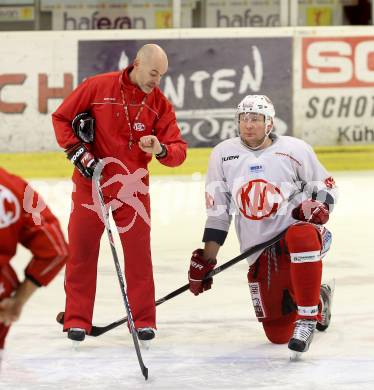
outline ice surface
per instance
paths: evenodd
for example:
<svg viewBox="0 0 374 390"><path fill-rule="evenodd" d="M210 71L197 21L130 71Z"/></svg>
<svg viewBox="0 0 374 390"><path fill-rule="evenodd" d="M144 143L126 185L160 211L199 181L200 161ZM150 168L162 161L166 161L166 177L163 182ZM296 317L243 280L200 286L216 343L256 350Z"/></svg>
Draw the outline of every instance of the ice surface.
<svg viewBox="0 0 374 390"><path fill-rule="evenodd" d="M317 333L309 350L301 362L289 362L287 345L271 345L265 337L261 326L255 318L246 281L246 262L242 262L216 276L213 289L196 298L187 292L158 306L158 333L149 351L143 351L144 362L149 369L149 380L145 382L139 369L131 338L124 325L97 338L88 337L75 352L54 317L64 306L63 277L62 273L48 288L39 290L25 308L21 318L10 330L3 359L0 380L0 389L215 389L336 389L340 390L351 389L370 390L374 388L374 241L373 232L374 208L372 199L374 190L374 172L360 173L336 173L335 178L340 188L340 200L328 225L333 233L333 247L325 258L324 279L336 278L336 286L331 327L324 333ZM152 246L157 299L185 284L190 253L200 244L205 217L202 178L198 176L153 178L151 186L152 202ZM125 314L107 239L103 235L94 321L96 325L105 325L124 316ZM66 228L69 214L71 184L67 181L48 180L33 182ZM238 255L239 247L232 231L219 255L219 261L224 262ZM30 255L21 247L12 263L20 274Z"/></svg>

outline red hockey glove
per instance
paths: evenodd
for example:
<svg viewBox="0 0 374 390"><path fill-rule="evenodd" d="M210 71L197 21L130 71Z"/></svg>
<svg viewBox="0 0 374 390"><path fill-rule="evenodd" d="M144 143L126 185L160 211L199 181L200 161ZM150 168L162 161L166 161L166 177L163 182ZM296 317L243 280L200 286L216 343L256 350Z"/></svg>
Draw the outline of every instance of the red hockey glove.
<svg viewBox="0 0 374 390"><path fill-rule="evenodd" d="M329 211L327 205L316 200L308 200L304 201L292 211L292 217L298 220L310 222L315 224L319 224L324 225L329 219Z"/></svg>
<svg viewBox="0 0 374 390"><path fill-rule="evenodd" d="M92 178L95 168L98 164L98 160L91 154L83 144L79 144L70 148L66 151L67 157L78 169L83 176L87 178Z"/></svg>
<svg viewBox="0 0 374 390"><path fill-rule="evenodd" d="M218 261L214 260L207 260L203 257L204 249L196 249L192 254L188 276L189 282L189 288L192 293L196 296L205 291L210 289L213 282L213 278L210 278L204 281L203 280L206 275L212 270L213 270Z"/></svg>

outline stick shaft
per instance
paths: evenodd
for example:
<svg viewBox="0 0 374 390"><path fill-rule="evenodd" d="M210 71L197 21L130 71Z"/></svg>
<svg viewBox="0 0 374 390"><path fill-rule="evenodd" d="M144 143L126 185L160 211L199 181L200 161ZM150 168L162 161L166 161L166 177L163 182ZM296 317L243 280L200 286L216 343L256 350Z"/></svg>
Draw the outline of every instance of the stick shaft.
<svg viewBox="0 0 374 390"><path fill-rule="evenodd" d="M111 249L113 259L115 266L118 279L127 315L126 321L128 322L138 360L143 375L147 380L148 376L148 368L144 364L140 350L139 344L133 318L131 308L128 299L126 291L126 287L123 276L114 242L113 236L110 225L109 218L109 210L107 211L102 191L100 185L100 179L95 179L95 184L97 191L99 199L100 204L101 212L108 237Z"/></svg>
<svg viewBox="0 0 374 390"><path fill-rule="evenodd" d="M217 267L210 272L205 278L205 280L218 274L242 260L259 251L267 248L271 246L280 240L284 236L285 230L279 234L271 239L267 241L254 246L246 250L241 254L234 258ZM103 327L93 326L90 335L96 337L102 334L123 324L127 321L127 316ZM155 302L156 306L157 306L181 294L189 289L189 285L188 283L175 290L163 297L159 299Z"/></svg>

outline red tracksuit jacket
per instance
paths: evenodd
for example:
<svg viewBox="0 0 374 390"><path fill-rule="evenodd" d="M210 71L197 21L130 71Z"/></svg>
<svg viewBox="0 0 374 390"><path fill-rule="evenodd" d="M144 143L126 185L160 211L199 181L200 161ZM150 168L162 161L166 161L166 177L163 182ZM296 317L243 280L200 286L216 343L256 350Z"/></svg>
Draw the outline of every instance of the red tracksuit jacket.
<svg viewBox="0 0 374 390"><path fill-rule="evenodd" d="M57 140L60 146L66 149L80 142L73 132L71 126L72 119L79 113L89 111L95 119L95 139L93 144L89 145L91 151L97 158L112 157L121 160L132 173L139 168L146 168L152 156L143 152L137 145L138 140L145 135L153 134L167 147L168 155L159 162L165 165L172 167L179 165L185 160L187 145L181 137L172 105L163 94L159 88L155 88L151 93L146 96L145 106L137 120L146 126L143 131L132 130L133 143L131 151L129 149L130 131L124 110L121 92L122 87L128 105L130 120L132 125L146 94L140 89L129 81L128 73L132 68L132 65L120 72L115 72L97 75L87 79L75 89L71 95L63 102L52 116ZM107 166L104 172L110 176L117 172L115 167ZM74 174L74 181L81 180L78 170Z"/></svg>

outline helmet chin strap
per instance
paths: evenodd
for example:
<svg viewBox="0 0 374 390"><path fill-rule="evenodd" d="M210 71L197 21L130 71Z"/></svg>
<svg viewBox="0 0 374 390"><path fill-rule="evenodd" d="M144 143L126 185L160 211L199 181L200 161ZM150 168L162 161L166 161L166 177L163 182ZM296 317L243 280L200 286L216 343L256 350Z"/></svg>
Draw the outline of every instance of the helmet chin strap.
<svg viewBox="0 0 374 390"><path fill-rule="evenodd" d="M253 151L255 151L259 149L264 145L266 141L269 137L269 136L272 131L273 127L271 125L270 130L266 131L265 130L265 134L262 140L259 144L258 146L254 147L249 146L244 140L242 137L240 137L241 139L242 144L248 148Z"/></svg>

